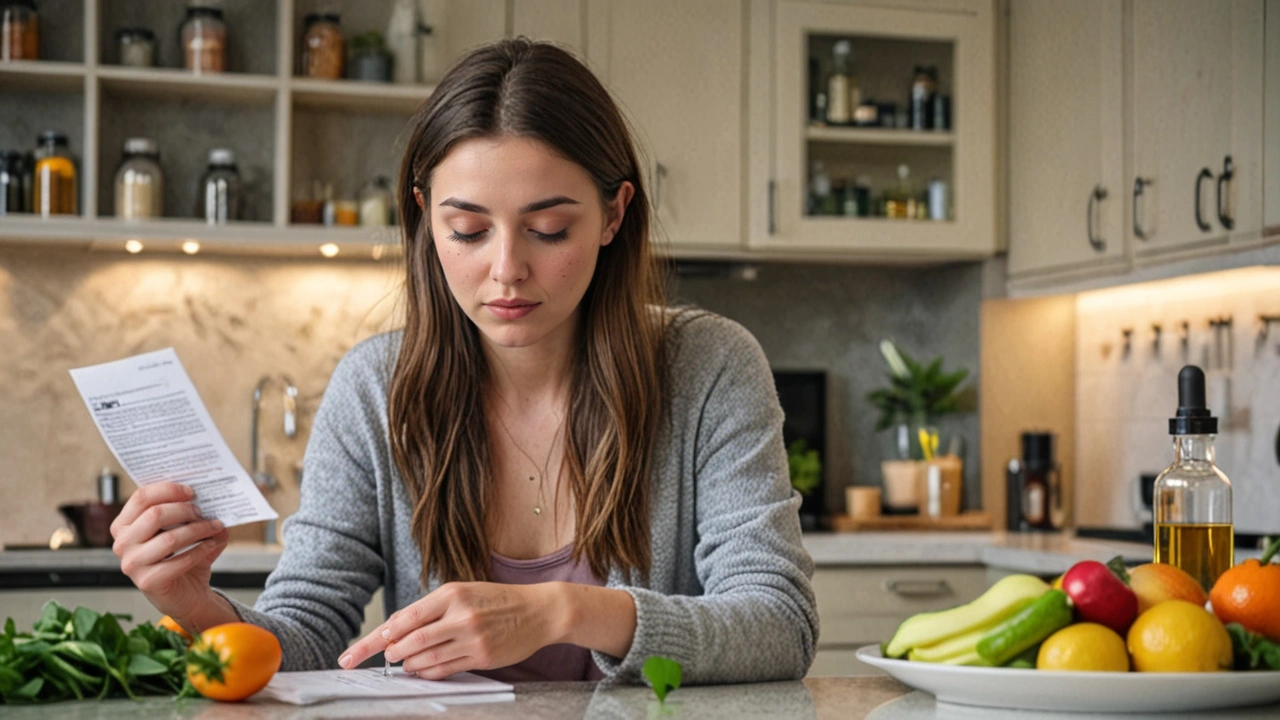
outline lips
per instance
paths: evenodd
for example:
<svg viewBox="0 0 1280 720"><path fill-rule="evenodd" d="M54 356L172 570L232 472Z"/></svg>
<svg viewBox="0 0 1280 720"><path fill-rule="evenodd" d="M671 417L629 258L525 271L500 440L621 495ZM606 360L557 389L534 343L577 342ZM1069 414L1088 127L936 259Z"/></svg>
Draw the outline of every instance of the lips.
<svg viewBox="0 0 1280 720"><path fill-rule="evenodd" d="M526 316L538 307L540 303L518 298L513 299L496 299L485 304L486 308L497 317L506 320L515 320Z"/></svg>

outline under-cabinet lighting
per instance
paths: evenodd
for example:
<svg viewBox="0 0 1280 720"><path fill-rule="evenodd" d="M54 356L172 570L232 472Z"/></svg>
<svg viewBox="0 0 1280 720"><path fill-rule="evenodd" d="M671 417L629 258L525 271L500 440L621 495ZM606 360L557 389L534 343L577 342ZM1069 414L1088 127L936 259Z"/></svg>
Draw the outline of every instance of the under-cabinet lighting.
<svg viewBox="0 0 1280 720"><path fill-rule="evenodd" d="M126 241L124 246L126 251L132 254L137 254L141 252L144 246L141 241L134 239Z"/></svg>
<svg viewBox="0 0 1280 720"><path fill-rule="evenodd" d="M196 255L200 250L200 246L199 242L192 240L188 240L183 243L181 247L183 252L189 255Z"/></svg>
<svg viewBox="0 0 1280 720"><path fill-rule="evenodd" d="M375 244L371 251L371 256L373 260L377 261L382 259L384 252L384 244Z"/></svg>
<svg viewBox="0 0 1280 720"><path fill-rule="evenodd" d="M320 253L326 258L333 258L339 254L339 246L333 243L325 243L319 247Z"/></svg>

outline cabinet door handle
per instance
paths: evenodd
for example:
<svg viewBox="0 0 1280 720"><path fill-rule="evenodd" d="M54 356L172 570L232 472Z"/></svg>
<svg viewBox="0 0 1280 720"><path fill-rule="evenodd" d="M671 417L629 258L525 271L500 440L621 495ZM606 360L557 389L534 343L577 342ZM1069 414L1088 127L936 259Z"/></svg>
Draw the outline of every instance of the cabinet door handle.
<svg viewBox="0 0 1280 720"><path fill-rule="evenodd" d="M662 188L663 180L666 176L668 172L667 167L659 161L655 166L655 171L654 175L655 179L654 196L653 206L655 213L660 209L662 194Z"/></svg>
<svg viewBox="0 0 1280 720"><path fill-rule="evenodd" d="M1224 212L1223 191L1223 187L1225 183L1230 182L1234 179L1234 167L1232 157L1228 154L1224 159L1223 170L1217 181L1217 213L1220 224L1227 230L1232 230L1234 227L1234 218Z"/></svg>
<svg viewBox="0 0 1280 720"><path fill-rule="evenodd" d="M1203 219L1201 211L1202 209L1202 184L1205 179L1213 180L1213 173L1206 167L1201 170L1197 177L1195 189L1195 220L1198 227L1202 232L1209 232L1212 228L1210 224Z"/></svg>
<svg viewBox="0 0 1280 720"><path fill-rule="evenodd" d="M774 235L776 231L775 206L776 184L774 180L769 180L767 187L767 232L770 236Z"/></svg>
<svg viewBox="0 0 1280 720"><path fill-rule="evenodd" d="M1154 184L1152 179L1148 178L1136 177L1133 190L1133 230L1135 237L1146 242L1148 238L1147 232L1142 228L1139 215L1139 199L1142 195L1146 186Z"/></svg>
<svg viewBox="0 0 1280 720"><path fill-rule="evenodd" d="M952 595L952 590L947 581L943 580L886 580L883 585L884 590L908 598L917 598L940 597Z"/></svg>
<svg viewBox="0 0 1280 720"><path fill-rule="evenodd" d="M1102 237L1094 235L1095 219L1095 204L1107 198L1108 194L1107 190L1101 185L1096 185L1089 196L1087 211L1087 231L1089 243L1094 250L1098 252L1104 252L1107 244Z"/></svg>

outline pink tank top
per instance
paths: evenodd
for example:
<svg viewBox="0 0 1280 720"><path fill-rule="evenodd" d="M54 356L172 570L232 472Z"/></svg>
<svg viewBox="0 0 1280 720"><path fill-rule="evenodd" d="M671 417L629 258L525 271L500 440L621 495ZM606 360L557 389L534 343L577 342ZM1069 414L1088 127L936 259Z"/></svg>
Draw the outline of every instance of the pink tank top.
<svg viewBox="0 0 1280 720"><path fill-rule="evenodd" d="M594 662L590 650L569 644L556 644L542 648L525 660L512 666L475 673L504 682L599 680L605 677ZM513 559L491 552L491 580L498 583L515 584L529 584L560 581L595 586L605 586L604 582L595 576L586 562L574 563L571 557L572 544L545 557L529 559Z"/></svg>

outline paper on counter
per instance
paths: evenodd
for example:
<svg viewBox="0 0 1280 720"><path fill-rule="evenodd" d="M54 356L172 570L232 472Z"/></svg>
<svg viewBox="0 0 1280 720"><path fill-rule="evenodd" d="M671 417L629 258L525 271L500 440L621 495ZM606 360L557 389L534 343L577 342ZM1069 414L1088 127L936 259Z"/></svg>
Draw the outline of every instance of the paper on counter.
<svg viewBox="0 0 1280 720"><path fill-rule="evenodd" d="M139 486L161 481L175 481L189 486L196 490L194 502L205 518L221 520L227 528L278 517L220 435L199 395L172 347L116 361L69 371L97 427L118 462Z"/></svg>
<svg viewBox="0 0 1280 720"><path fill-rule="evenodd" d="M251 697L251 701L273 701L299 705L305 705L336 700L385 698L438 698L442 703L459 704L471 701L493 702L513 700L513 686L470 673L460 673L442 681L427 680L394 667L385 677L382 668L364 668L353 670L331 670L276 673L266 687Z"/></svg>

